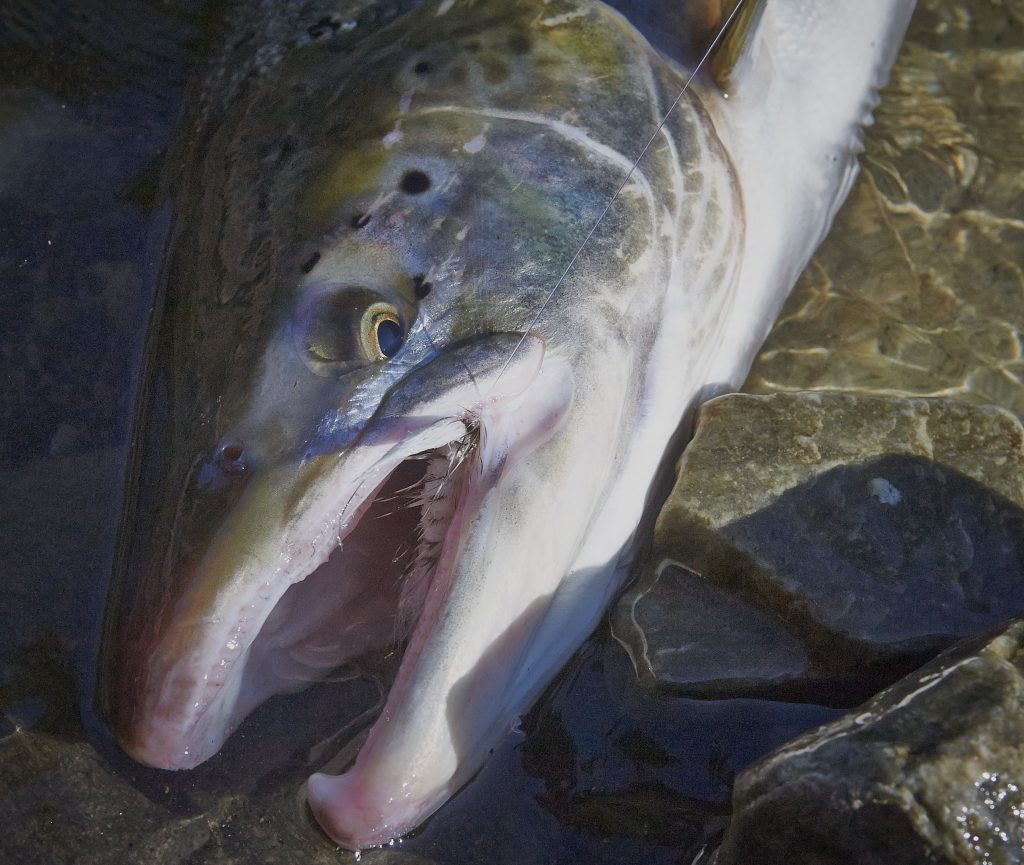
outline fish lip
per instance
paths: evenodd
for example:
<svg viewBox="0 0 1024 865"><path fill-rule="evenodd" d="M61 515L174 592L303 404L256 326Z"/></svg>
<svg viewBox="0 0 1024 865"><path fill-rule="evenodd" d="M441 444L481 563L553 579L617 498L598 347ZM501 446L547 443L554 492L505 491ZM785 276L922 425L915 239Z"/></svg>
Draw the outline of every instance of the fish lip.
<svg viewBox="0 0 1024 865"><path fill-rule="evenodd" d="M225 609L190 608L188 593L176 603L174 614L187 622L186 627L161 634L136 687L144 695L128 720L115 725L122 748L138 762L157 768L174 770L194 768L213 756L256 703L234 718L230 713L245 669L238 670L266 620L291 586L305 579L330 557L336 545L328 544L315 559L307 557L301 564L280 570L271 581L256 581L272 590L261 597L251 587L242 601L252 608L247 627L224 631ZM410 457L451 444L465 437L467 427L489 406L500 402L508 396L485 391L485 397L476 404L457 401L458 411L429 415L408 436L397 433L394 424L380 423L382 432L375 444L381 452L346 478L348 449L341 454L321 455L308 461L337 461L329 469L346 482L318 525L322 529L336 522L345 523L345 536L358 525L362 509L371 503L393 469ZM517 334L534 360L526 363L527 376L514 391L517 396L539 375L544 355L544 343L539 338ZM279 535L285 547L306 543L310 530L307 526L299 539L292 527ZM206 649L219 642L203 663L197 663L204 643ZM212 569L209 550L197 570ZM373 425L368 425L361 444L373 439ZM464 489L457 506L461 509L467 493ZM215 627L220 639L209 638ZM506 371L507 363L502 365L498 378ZM192 579L189 587L203 581Z"/></svg>

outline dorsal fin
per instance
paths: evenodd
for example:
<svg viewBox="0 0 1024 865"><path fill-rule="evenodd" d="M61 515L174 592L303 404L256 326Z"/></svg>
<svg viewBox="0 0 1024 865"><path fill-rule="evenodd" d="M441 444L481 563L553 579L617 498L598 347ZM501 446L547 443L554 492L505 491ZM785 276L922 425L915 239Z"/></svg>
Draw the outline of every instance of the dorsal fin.
<svg viewBox="0 0 1024 865"><path fill-rule="evenodd" d="M693 45L697 56L703 56L710 50L709 67L713 78L722 91L727 91L732 73L740 59L744 56L761 19L767 0L690 0L687 13L693 37Z"/></svg>

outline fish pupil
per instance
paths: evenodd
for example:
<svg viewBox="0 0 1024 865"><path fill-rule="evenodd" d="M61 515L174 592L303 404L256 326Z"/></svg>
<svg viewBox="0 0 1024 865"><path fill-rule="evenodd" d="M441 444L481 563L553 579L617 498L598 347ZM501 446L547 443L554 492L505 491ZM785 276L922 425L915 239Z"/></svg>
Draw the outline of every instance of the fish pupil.
<svg viewBox="0 0 1024 865"><path fill-rule="evenodd" d="M381 355L386 358L391 358L399 351L403 342L403 332L400 324L392 319L383 319L377 324L376 337Z"/></svg>

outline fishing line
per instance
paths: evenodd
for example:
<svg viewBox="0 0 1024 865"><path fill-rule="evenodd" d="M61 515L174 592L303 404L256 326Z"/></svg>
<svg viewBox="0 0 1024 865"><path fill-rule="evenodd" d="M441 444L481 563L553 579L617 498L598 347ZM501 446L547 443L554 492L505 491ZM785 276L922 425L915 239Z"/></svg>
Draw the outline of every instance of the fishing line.
<svg viewBox="0 0 1024 865"><path fill-rule="evenodd" d="M655 140L661 133L667 121L672 114L698 74L707 61L746 0L738 1L695 66L679 92L669 107L625 176L607 202L603 210L555 284L545 298L527 329L523 333L491 385L491 391L507 369L516 353L539 322L542 315L593 236L597 229L606 217L615 201L632 177L638 166Z"/></svg>
<svg viewBox="0 0 1024 865"><path fill-rule="evenodd" d="M421 307L421 311L422 317L420 321L424 333L434 352L435 357L439 352L438 347L429 331L427 324L428 317L426 314L426 310ZM478 398L482 400L487 396L481 393L478 382L471 369L464 359L458 357L459 362L467 374L473 385Z"/></svg>

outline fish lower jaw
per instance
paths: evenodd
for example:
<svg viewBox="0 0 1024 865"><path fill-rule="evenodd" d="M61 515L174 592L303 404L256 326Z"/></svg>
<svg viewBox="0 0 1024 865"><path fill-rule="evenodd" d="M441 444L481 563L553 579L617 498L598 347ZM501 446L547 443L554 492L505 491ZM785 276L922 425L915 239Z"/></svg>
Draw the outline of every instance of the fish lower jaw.
<svg viewBox="0 0 1024 865"><path fill-rule="evenodd" d="M310 808L327 834L340 845L355 851L386 844L416 829L476 773L493 743L508 729L512 716L522 708L520 699L495 683L512 680L520 641L531 633L533 604L521 615L496 607L497 628L488 605L477 620L463 622L468 631L464 652L450 650L451 623L464 620L467 600L475 597L487 572L480 559L489 556L490 541L509 488L521 482L507 478L519 461L548 441L561 424L572 398L572 380L563 367L554 362L542 388L522 402L496 403L481 413L479 435L465 461L471 462L448 480L459 490L434 502L444 513L444 539L434 563L402 661L381 717L375 722L352 767L339 777L318 773L310 777L306 790ZM512 660L512 668L504 669L505 660Z"/></svg>
<svg viewBox="0 0 1024 865"><path fill-rule="evenodd" d="M423 819L424 814L431 813L452 794L447 786L440 786L430 793L413 795L393 792L403 788L398 782L382 786L379 778L372 778L352 772L339 776L315 773L307 781L307 800L311 810L325 832L331 839L344 848L356 851L384 845L414 829Z"/></svg>
<svg viewBox="0 0 1024 865"><path fill-rule="evenodd" d="M167 771L176 771L194 769L215 753L216 749L207 754L201 753L198 748L193 756L193 747L179 747L162 745L148 739L136 743L122 740L121 746L132 759L146 766Z"/></svg>

